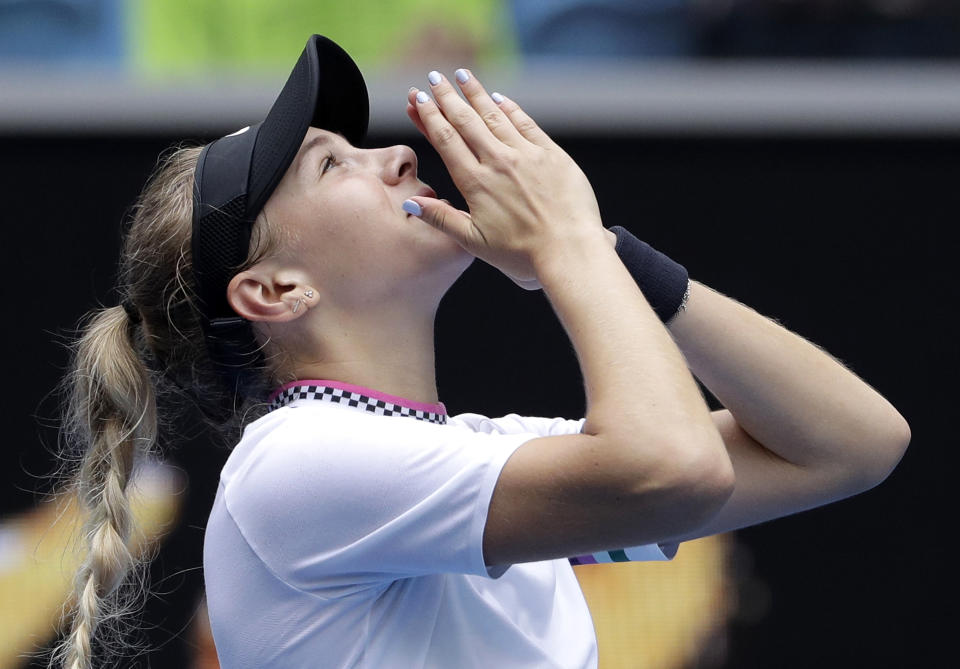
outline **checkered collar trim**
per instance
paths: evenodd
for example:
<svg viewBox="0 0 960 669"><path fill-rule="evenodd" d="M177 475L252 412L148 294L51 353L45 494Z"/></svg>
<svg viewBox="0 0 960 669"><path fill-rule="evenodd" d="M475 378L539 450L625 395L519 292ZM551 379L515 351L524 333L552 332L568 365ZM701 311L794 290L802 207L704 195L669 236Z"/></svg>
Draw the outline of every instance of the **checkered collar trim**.
<svg viewBox="0 0 960 669"><path fill-rule="evenodd" d="M269 407L270 412L298 400L313 400L326 401L360 409L369 413L386 416L404 416L439 424L447 424L447 414L445 406L441 403L432 404L415 402L360 386L327 380L297 381L284 385L271 396Z"/></svg>

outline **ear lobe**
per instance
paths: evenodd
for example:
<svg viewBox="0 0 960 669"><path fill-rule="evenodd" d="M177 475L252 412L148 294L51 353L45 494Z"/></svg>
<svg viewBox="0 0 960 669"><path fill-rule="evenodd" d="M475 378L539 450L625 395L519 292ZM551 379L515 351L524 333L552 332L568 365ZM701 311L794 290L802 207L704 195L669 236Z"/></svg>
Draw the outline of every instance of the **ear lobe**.
<svg viewBox="0 0 960 669"><path fill-rule="evenodd" d="M246 320L258 322L285 322L298 318L308 312L306 308L293 309L303 304L302 294L311 289L297 283L277 283L273 279L253 270L248 270L235 275L231 280L227 289L227 299L233 309Z"/></svg>

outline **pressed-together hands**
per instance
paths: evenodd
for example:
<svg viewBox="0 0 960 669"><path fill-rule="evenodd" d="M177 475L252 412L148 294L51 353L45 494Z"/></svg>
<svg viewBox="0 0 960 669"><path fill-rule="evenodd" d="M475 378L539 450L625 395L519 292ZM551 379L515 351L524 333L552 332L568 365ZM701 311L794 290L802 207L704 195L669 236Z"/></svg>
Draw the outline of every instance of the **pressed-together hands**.
<svg viewBox="0 0 960 669"><path fill-rule="evenodd" d="M411 198L422 208L421 218L454 238L465 250L494 266L524 288L538 288L537 264L561 246L605 234L593 189L580 167L514 102L495 93L496 101L469 71L461 68L455 75L465 101L443 75L432 71L428 77L433 96L411 87L408 97L407 114L441 156L454 182L468 204L469 213L456 209L445 201L424 197Z"/></svg>
<svg viewBox="0 0 960 669"><path fill-rule="evenodd" d="M823 351L738 302L696 283L691 295L693 308L667 331L611 247L596 246L592 236L604 233L594 193L579 167L510 99L493 100L467 71L457 72L466 103L444 77L430 77L434 100L413 88L406 112L439 153L468 204L469 214L437 200L418 197L423 219L455 238L466 250L492 264L525 288L543 282L552 306L578 353L589 408L580 434L539 437L523 443L507 461L497 481L484 532L484 556L488 565L548 559L652 542L673 543L748 526L840 499L878 484L898 462L910 438L909 426L887 401ZM725 408L711 413L693 374L718 398Z"/></svg>

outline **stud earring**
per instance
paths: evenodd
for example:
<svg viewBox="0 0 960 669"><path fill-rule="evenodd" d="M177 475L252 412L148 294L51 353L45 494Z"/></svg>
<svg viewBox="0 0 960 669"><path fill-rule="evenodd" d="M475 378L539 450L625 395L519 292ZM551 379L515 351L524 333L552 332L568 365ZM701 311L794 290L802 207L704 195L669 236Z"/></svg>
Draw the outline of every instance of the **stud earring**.
<svg viewBox="0 0 960 669"><path fill-rule="evenodd" d="M304 292L303 297L299 297L296 302L292 309L292 313L296 313L302 304L304 304L304 298L308 299L314 297L314 291L311 289L309 289Z"/></svg>

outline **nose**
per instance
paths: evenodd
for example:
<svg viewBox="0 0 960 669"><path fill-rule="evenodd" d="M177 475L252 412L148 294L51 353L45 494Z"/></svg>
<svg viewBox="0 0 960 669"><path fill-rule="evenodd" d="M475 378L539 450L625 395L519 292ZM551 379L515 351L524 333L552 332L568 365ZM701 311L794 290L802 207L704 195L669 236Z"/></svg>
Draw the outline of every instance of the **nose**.
<svg viewBox="0 0 960 669"><path fill-rule="evenodd" d="M390 185L394 185L408 179L416 179L418 163L416 154L411 147L404 145L397 145L377 150L381 152L380 161L381 176L384 182Z"/></svg>

